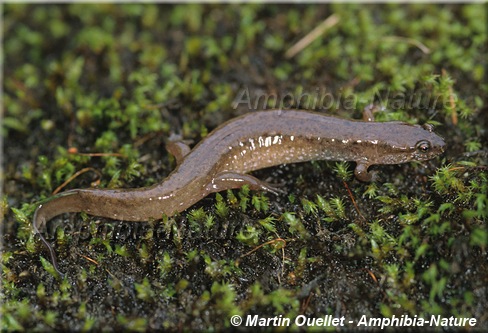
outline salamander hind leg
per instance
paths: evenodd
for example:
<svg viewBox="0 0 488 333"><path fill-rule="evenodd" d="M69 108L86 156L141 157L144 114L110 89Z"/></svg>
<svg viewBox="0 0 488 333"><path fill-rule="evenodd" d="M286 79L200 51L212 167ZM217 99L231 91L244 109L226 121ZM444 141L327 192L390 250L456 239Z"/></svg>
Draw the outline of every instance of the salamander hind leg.
<svg viewBox="0 0 488 333"><path fill-rule="evenodd" d="M279 193L286 194L286 192L276 187L247 174L242 174L231 172L224 172L215 176L212 180L207 186L207 190L209 193L223 191L223 190L240 188L244 185L248 185L251 190L273 192L276 196Z"/></svg>

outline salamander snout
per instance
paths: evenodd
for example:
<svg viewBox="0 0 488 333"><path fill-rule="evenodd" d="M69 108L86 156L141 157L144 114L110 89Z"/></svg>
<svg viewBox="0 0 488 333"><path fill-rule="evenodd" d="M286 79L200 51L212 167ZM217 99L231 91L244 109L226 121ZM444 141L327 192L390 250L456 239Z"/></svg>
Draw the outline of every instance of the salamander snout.
<svg viewBox="0 0 488 333"><path fill-rule="evenodd" d="M432 132L431 132L428 138L423 139L418 141L415 146L415 158L418 160L426 160L434 158L434 157L443 153L445 149L446 145L445 141L439 136Z"/></svg>

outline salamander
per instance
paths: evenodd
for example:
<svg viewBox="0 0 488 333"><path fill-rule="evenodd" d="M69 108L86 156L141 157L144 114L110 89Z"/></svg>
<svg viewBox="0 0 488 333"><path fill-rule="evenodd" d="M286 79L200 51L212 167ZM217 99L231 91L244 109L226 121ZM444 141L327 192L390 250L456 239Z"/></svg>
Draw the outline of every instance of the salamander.
<svg viewBox="0 0 488 333"><path fill-rule="evenodd" d="M248 174L252 171L282 164L319 160L356 161L355 176L362 181L370 181L373 173L367 170L371 165L404 163L411 161L425 161L442 153L445 148L445 141L433 132L432 126L413 125L402 122L382 122L350 120L326 115L322 113L297 110L272 110L251 112L225 122L214 130L192 149L181 142L170 142L167 146L168 151L175 156L177 163L175 170L163 181L148 187L133 189L75 189L64 192L39 205L33 217L33 229L49 249L54 267L60 275L53 249L39 231L50 219L63 213L78 212L124 221L144 221L161 219L163 215L171 216L185 210L211 193L241 187L246 184L250 189L277 192L278 189Z"/></svg>

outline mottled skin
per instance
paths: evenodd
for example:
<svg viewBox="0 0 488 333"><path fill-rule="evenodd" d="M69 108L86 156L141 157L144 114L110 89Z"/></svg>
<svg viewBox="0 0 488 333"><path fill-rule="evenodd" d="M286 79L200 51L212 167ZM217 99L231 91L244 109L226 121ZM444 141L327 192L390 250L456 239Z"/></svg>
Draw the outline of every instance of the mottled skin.
<svg viewBox="0 0 488 333"><path fill-rule="evenodd" d="M368 171L369 166L377 164L394 164L431 159L443 152L445 145L443 139L432 132L432 128L398 122L371 122L348 120L324 115L320 113L294 110L251 112L222 124L191 150L180 142L169 143L168 149L176 158L180 165L162 182L149 187L137 189L77 189L64 192L38 207L33 218L33 227L50 250L54 266L58 270L53 249L38 231L48 220L63 213L78 212L120 220L133 221L145 221L162 218L163 214L171 216L186 209L211 193L240 187L246 184L253 190L277 191L275 188L246 173L251 171L281 164L317 160L356 161L355 176L362 181L371 181L371 175Z"/></svg>

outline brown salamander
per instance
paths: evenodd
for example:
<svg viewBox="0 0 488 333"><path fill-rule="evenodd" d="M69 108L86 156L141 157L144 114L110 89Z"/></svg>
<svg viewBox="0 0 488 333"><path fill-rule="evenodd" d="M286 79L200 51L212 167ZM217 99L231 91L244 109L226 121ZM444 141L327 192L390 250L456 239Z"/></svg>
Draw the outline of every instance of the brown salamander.
<svg viewBox="0 0 488 333"><path fill-rule="evenodd" d="M433 132L431 126L412 125L402 122L378 122L347 120L314 112L290 110L251 112L226 122L218 127L192 149L180 142L168 144L168 149L176 158L178 166L164 181L149 187L136 189L76 189L67 191L38 206L33 219L33 228L49 249L54 267L60 274L53 248L38 231L52 218L63 213L80 212L125 221L145 221L162 218L163 214L170 216L183 211L211 193L240 187L245 184L254 190L265 190L275 192L275 188L248 174L252 171L282 164L318 160L356 161L355 175L359 180L370 181L372 174L367 169L373 164L394 164L428 160L442 153L445 147L445 141Z"/></svg>

